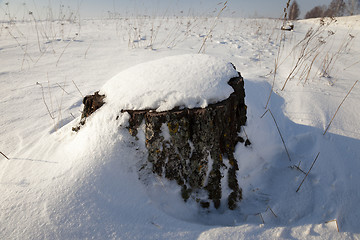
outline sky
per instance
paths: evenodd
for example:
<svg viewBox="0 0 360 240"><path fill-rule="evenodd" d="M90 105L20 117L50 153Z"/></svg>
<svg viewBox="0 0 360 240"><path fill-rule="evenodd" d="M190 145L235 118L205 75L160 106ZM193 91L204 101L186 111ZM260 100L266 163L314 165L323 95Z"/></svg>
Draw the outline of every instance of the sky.
<svg viewBox="0 0 360 240"><path fill-rule="evenodd" d="M38 11L44 10L47 5L56 10L61 3L67 8L68 6L75 11L80 6L80 12L83 17L99 17L108 14L108 11L131 14L135 12L139 14L158 15L162 15L166 12L168 14L181 14L181 10L185 16L189 11L193 14L199 14L204 15L212 13L214 15L222 8L224 1L218 0L0 0L0 3L3 13L7 6L5 4L7 1L11 7L11 11L18 14L23 13L23 2L28 9L33 11L34 5ZM287 0L229 0L227 4L229 8L222 14L227 16L244 17L281 17L283 13L283 8L285 7ZM328 5L331 0L297 0L303 17L307 11L318 5Z"/></svg>

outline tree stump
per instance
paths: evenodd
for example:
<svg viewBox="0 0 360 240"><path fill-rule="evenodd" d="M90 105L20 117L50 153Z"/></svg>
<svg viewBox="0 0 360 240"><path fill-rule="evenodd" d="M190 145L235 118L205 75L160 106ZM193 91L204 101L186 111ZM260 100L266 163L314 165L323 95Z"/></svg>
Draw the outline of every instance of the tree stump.
<svg viewBox="0 0 360 240"><path fill-rule="evenodd" d="M181 187L182 198L186 201L193 199L205 208L210 208L212 203L215 208L219 208L222 200L227 199L227 205L229 209L235 209L242 198L242 190L239 186L237 177L238 163L234 156L234 152L236 144L244 141L239 135L241 128L246 122L246 112L244 84L240 72L238 77L230 79L227 83L235 90L228 98L220 102L209 105L205 108L176 108L168 111L158 112L150 109L144 110L122 110L130 115L128 131L132 136L136 137L139 128L144 122L145 126L145 144L148 151L148 160L154 174L177 182ZM86 117L93 112L94 103L99 106L98 101L105 97L96 93L92 96L87 96L84 100L84 111L81 124L85 123ZM91 113L85 112L89 110L93 111Z"/></svg>

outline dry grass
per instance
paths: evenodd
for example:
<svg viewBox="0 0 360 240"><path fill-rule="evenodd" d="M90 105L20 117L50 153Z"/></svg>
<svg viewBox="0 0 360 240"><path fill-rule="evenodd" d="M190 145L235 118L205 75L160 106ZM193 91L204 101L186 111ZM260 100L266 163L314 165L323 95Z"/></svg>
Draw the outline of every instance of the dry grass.
<svg viewBox="0 0 360 240"><path fill-rule="evenodd" d="M334 83L329 80L332 77L334 68L341 56L350 52L355 36L351 34L351 28L348 32L347 37L343 38L338 48L334 50L333 45L337 37L335 33L328 28L337 20L333 18L321 18L319 25L315 28L310 28L303 39L298 42L285 57L280 60L280 57L276 58L275 63L275 74L281 69L283 71L289 71L280 91L284 91L289 81L296 78L298 79L298 83L303 83L304 85L310 81L308 80L320 77L325 77L329 82L331 86ZM283 69L282 64L291 62L291 57L293 57L294 61L290 68L287 65L287 69ZM280 40L280 45L279 52L282 51L281 46L286 43ZM316 71L315 66L319 68Z"/></svg>
<svg viewBox="0 0 360 240"><path fill-rule="evenodd" d="M297 193L300 189L305 180L312 169L320 154L320 152L319 152L316 157L311 166L309 170L306 174L301 183L297 189L296 191Z"/></svg>
<svg viewBox="0 0 360 240"><path fill-rule="evenodd" d="M0 154L6 158L8 160L10 160L5 154L0 151Z"/></svg>
<svg viewBox="0 0 360 240"><path fill-rule="evenodd" d="M326 223L335 222L337 229L338 233L339 231L339 227L337 219L333 219L335 220L331 220L324 223Z"/></svg>
<svg viewBox="0 0 360 240"><path fill-rule="evenodd" d="M291 161L291 158L286 145L283 137L280 130L277 122L275 118L270 109L267 109L263 115L260 117L263 118L268 112L270 113L273 120L275 124L277 129L280 136L286 152L288 157L289 161Z"/></svg>
<svg viewBox="0 0 360 240"><path fill-rule="evenodd" d="M323 135L325 135L333 121L337 113L346 99L349 95L355 86L358 82L358 80L355 81L355 82L344 98L338 107L333 116L330 122L324 132Z"/></svg>
<svg viewBox="0 0 360 240"><path fill-rule="evenodd" d="M227 2L226 0L221 9L218 13L214 21L207 34L204 38L201 46L198 52L199 53L205 53L205 47L206 41L210 38L211 38L213 32L216 26L220 16L222 13L227 7Z"/></svg>
<svg viewBox="0 0 360 240"><path fill-rule="evenodd" d="M313 67L314 61L318 58L329 38L335 34L331 31L328 31L326 36L324 38L323 35L329 26L336 20L330 18L330 21L326 21L322 18L318 27L314 29L315 28L310 28L303 39L298 42L293 48L290 52L288 56L285 57L280 65L289 60L288 58L292 55L296 55L296 60L294 64L291 68L289 73L281 89L282 92L285 88L289 80L293 78L300 73L299 80L300 81L303 79L307 80Z"/></svg>
<svg viewBox="0 0 360 240"><path fill-rule="evenodd" d="M351 47L351 43L352 43L355 37L349 33L348 33L347 37L343 39L343 41L335 52L330 52L330 50L326 53L324 58L323 59L322 67L320 76L327 77L331 76L332 75L332 71L335 65L335 64L341 55L350 51Z"/></svg>
<svg viewBox="0 0 360 240"><path fill-rule="evenodd" d="M22 7L24 12L22 20L18 20L11 12L9 7L4 10L7 17L2 23L1 32L6 32L16 43L23 52L23 58L21 68L22 71L25 67L25 63L27 63L29 68L35 66L42 57L47 54L57 55L56 47L60 44L54 44L54 42L62 42L70 40L70 42L79 36L81 27L79 11L72 11L69 7L68 12L63 11L63 7L60 7L58 19L54 17L53 10L50 5L47 7L43 19L40 15L35 2L34 2L30 9L25 3ZM33 30L36 34L35 35L36 40L31 38L33 37L28 34L24 34L20 29L19 25L24 24L29 24L29 31ZM58 58L59 60L61 58L67 48L69 43L62 49ZM32 43L33 39L36 43L36 47Z"/></svg>

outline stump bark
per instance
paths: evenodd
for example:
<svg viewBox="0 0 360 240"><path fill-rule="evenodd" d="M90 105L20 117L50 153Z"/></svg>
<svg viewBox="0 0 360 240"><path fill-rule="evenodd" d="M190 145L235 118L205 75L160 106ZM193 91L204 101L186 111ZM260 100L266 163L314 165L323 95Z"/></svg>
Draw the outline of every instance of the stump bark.
<svg viewBox="0 0 360 240"><path fill-rule="evenodd" d="M84 125L86 121L87 116L88 117L98 109L104 104L104 101L105 95L100 95L98 91L93 94L94 95L89 95L85 96L83 100L84 108L82 112L81 119L78 125L77 126L72 128L73 131L79 131L82 125Z"/></svg>
<svg viewBox="0 0 360 240"><path fill-rule="evenodd" d="M239 135L241 131L241 126L245 125L247 119L246 112L244 84L240 72L238 77L230 79L227 83L235 90L228 98L220 102L209 105L205 108L181 109L177 108L168 111L158 112L150 109L146 110L122 110L130 115L128 131L132 136L136 137L140 125L145 124L146 147L148 151L148 160L154 174L177 182L181 187L181 195L185 202L194 198L203 208L208 208L212 205L216 208L220 207L223 200L227 201L228 208L233 210L237 207L237 203L242 200L242 191L237 180L238 163L234 156L235 147L238 142L245 142ZM96 93L91 97L87 96L88 103L94 105L99 99L103 100L103 96ZM85 109L95 110L90 106L86 106L84 99L84 111L83 116L89 116ZM84 123L87 117L83 117L82 122Z"/></svg>

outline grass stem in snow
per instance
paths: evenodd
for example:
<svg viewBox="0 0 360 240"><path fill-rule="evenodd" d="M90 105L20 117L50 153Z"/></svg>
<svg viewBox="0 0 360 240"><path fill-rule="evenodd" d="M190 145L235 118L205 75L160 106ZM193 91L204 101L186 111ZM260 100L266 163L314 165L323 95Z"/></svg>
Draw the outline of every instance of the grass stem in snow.
<svg viewBox="0 0 360 240"><path fill-rule="evenodd" d="M287 148L284 140L278 125L275 118L270 109L269 109L260 117L263 118L266 114L267 112L271 112L270 113L273 119L278 131L282 141L288 157L290 162L291 160L291 158Z"/></svg>
<svg viewBox="0 0 360 240"><path fill-rule="evenodd" d="M45 105L50 117L51 117L51 119L55 120L55 117L52 115L50 110L46 102L45 97L44 91L43 87L41 83L37 82L36 84L40 86L42 91L42 95L43 101Z"/></svg>
<svg viewBox="0 0 360 240"><path fill-rule="evenodd" d="M86 60L87 54L89 50L92 45L92 43L90 44L89 45L85 52L84 57Z"/></svg>
<svg viewBox="0 0 360 240"><path fill-rule="evenodd" d="M298 166L295 165L291 166L290 167L290 168L295 169L296 169L306 175L306 171L305 173L300 167L300 165L301 161L300 161Z"/></svg>
<svg viewBox="0 0 360 240"><path fill-rule="evenodd" d="M0 152L0 154L4 156L7 160L10 160L4 153Z"/></svg>
<svg viewBox="0 0 360 240"><path fill-rule="evenodd" d="M320 153L321 152L319 152L316 157L311 166L309 170L305 176L301 183L296 191L297 193L299 191L303 183L312 169L314 165L317 160Z"/></svg>
<svg viewBox="0 0 360 240"><path fill-rule="evenodd" d="M355 86L358 82L358 79L351 88L345 97L342 101L338 108L337 109L333 117L327 127L323 134L324 135L325 135L334 119L337 113L346 99L349 95Z"/></svg>
<svg viewBox="0 0 360 240"><path fill-rule="evenodd" d="M266 104L265 109L267 109L269 103L273 92L274 90L275 81L278 67L278 59L275 59L275 65L273 77L273 80L271 88L268 99Z"/></svg>
<svg viewBox="0 0 360 240"><path fill-rule="evenodd" d="M360 61L358 61L345 68L342 70L347 70L347 69L352 67L360 63Z"/></svg>
<svg viewBox="0 0 360 240"><path fill-rule="evenodd" d="M331 220L324 223L326 223L335 222L336 224L337 230L339 233L339 228L338 223L336 219L333 219L335 220Z"/></svg>
<svg viewBox="0 0 360 240"><path fill-rule="evenodd" d="M261 213L256 214L259 215L261 220L264 225L265 223Z"/></svg>
<svg viewBox="0 0 360 240"><path fill-rule="evenodd" d="M64 92L68 95L70 94L64 89L65 88L60 85L61 84L56 83L57 86L63 90L63 92Z"/></svg>
<svg viewBox="0 0 360 240"><path fill-rule="evenodd" d="M268 210L272 211L271 212L275 217L276 219L278 217L271 208L269 205L266 210L267 211Z"/></svg>
<svg viewBox="0 0 360 240"><path fill-rule="evenodd" d="M202 44L201 47L198 52L200 54L202 51L204 54L205 49L205 45L207 40L211 35L217 24L216 24L221 14L227 7L227 1L223 4L224 6L219 12L214 21L214 22L207 35L205 36Z"/></svg>
<svg viewBox="0 0 360 240"><path fill-rule="evenodd" d="M56 66L57 67L60 60L66 50L70 44L71 42L75 40L76 36L70 40L64 48L59 57L57 61Z"/></svg>
<svg viewBox="0 0 360 240"><path fill-rule="evenodd" d="M78 91L82 97L83 99L84 97L80 90L74 81L72 80L73 83Z"/></svg>

